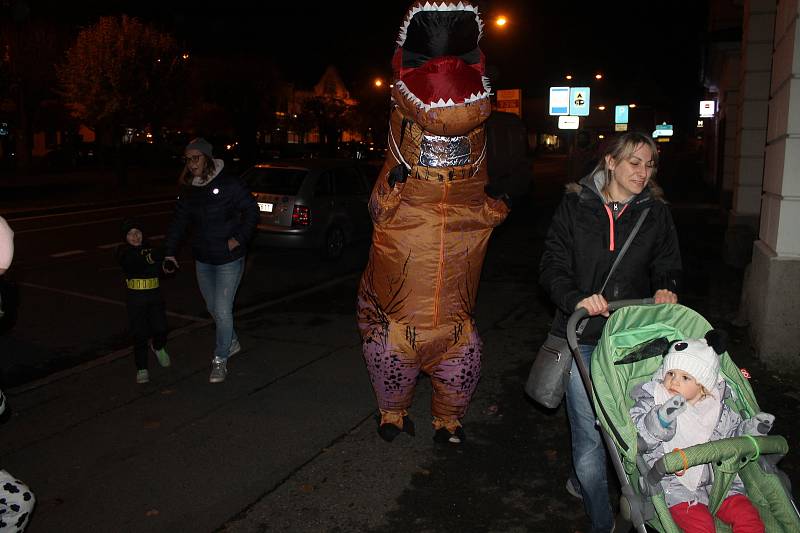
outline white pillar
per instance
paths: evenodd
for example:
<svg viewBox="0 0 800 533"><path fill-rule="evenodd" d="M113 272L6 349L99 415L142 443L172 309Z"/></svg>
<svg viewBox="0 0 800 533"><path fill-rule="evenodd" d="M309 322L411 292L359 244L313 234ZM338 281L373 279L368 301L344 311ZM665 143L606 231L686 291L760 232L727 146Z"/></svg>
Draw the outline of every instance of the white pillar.
<svg viewBox="0 0 800 533"><path fill-rule="evenodd" d="M798 0L779 0L775 25L769 110L759 236L753 247L751 270L745 288L751 337L757 352L768 365L775 367L787 365L800 369L800 32Z"/></svg>
<svg viewBox="0 0 800 533"><path fill-rule="evenodd" d="M743 266L749 262L753 243L757 236L760 210L764 163L764 147L766 136L774 26L776 7L775 0L745 0L744 11L739 98L734 174L733 195L726 236L725 259L728 264Z"/></svg>

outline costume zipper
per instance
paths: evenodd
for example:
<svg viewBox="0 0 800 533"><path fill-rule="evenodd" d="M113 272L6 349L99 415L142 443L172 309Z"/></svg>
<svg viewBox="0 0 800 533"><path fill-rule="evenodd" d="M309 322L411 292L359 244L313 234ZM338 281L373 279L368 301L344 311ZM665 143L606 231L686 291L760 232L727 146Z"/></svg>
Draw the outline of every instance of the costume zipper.
<svg viewBox="0 0 800 533"><path fill-rule="evenodd" d="M445 236L447 204L446 203L449 183L445 181L443 195L439 205L441 212L440 241L439 252L439 260L437 276L434 297L433 324L434 328L438 326L439 312L439 302L441 290L443 282L445 254Z"/></svg>

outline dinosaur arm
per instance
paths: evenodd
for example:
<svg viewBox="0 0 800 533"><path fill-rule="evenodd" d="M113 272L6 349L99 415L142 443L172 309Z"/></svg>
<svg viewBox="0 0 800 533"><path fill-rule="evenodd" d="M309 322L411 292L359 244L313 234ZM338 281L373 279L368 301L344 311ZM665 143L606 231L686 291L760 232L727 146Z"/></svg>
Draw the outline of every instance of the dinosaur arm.
<svg viewBox="0 0 800 533"><path fill-rule="evenodd" d="M510 210L506 202L501 199L495 199L487 195L481 212L481 217L484 223L489 227L496 227L504 221Z"/></svg>
<svg viewBox="0 0 800 533"><path fill-rule="evenodd" d="M369 202L369 210L371 218L376 225L382 225L389 221L394 215L400 203L401 195L405 182L399 182L394 184L394 186L390 186L387 179L390 170L388 166L384 166L373 188Z"/></svg>

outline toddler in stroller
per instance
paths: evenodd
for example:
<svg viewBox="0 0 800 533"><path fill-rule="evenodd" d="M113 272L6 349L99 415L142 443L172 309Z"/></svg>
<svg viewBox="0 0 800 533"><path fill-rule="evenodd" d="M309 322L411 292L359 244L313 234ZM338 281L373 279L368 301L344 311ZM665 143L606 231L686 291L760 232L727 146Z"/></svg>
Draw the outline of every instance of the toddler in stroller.
<svg viewBox="0 0 800 533"><path fill-rule="evenodd" d="M703 443L741 435L766 435L772 426L775 416L762 412L746 420L724 403L724 398L730 395L727 384L719 372L719 356L726 351L727 335L720 330L710 330L703 339L688 339L672 343L662 365L648 382L637 385L630 395L635 402L630 412L639 434L639 450L650 467L667 453ZM716 531L713 518L708 508L712 479L709 465L697 465L664 477L660 482L669 511L676 524L687 533L712 533ZM760 533L765 531L757 510L747 497L741 481L737 475L716 514L724 522L731 525L735 533Z"/></svg>
<svg viewBox="0 0 800 533"><path fill-rule="evenodd" d="M775 466L788 451L788 442L781 436L760 434L769 430L770 416L759 416L760 409L749 383L726 352L718 356L718 380L706 388L720 401L719 414L726 413L725 425L733 428L733 437L709 436L706 442L694 445L667 441L667 445L648 443L633 418L648 432L668 431L659 420L681 432L682 421L680 401L650 415L648 431L647 418L653 407L672 398L656 401L654 376L659 379L672 363L663 364L665 355L683 353L697 342L684 339L702 339L713 328L698 312L679 304L645 305L647 301L608 302L612 313L594 352L590 369L578 365L583 380L591 394L601 431L621 487L619 522L623 531L626 521L640 533L647 533L649 527L663 533L682 533L669 508L683 501L706 502L718 533L731 532L731 526L720 519L719 509L727 498L743 491L757 511L767 533L795 533L800 531L800 515L792 498L789 478ZM696 465L702 465L697 487L704 499L690 495L680 480L694 478L687 472ZM582 316L579 309L570 319L567 330L570 349L577 350L575 327ZM701 382L715 372L699 365L682 370ZM679 390L687 401L692 392ZM684 501L675 489L686 490ZM705 399L696 401L693 407L704 404ZM631 413L640 399L639 411ZM650 409L644 401L648 395Z"/></svg>

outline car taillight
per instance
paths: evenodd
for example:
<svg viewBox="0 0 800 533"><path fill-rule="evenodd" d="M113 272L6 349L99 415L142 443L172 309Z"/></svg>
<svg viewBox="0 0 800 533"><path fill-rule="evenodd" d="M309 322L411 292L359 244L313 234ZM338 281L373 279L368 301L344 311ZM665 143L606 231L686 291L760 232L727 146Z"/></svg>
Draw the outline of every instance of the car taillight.
<svg viewBox="0 0 800 533"><path fill-rule="evenodd" d="M309 207L305 206L295 205L292 215L292 227L304 227L310 225L310 211Z"/></svg>

